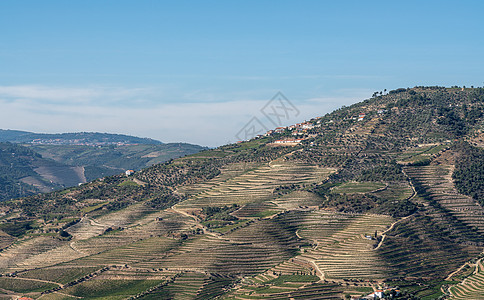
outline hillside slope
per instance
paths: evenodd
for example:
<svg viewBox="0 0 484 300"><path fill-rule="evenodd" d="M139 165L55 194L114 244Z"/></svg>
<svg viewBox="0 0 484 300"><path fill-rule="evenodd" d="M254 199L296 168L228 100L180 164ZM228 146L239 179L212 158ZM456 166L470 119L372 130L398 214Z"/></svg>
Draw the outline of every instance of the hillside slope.
<svg viewBox="0 0 484 300"><path fill-rule="evenodd" d="M65 190L6 202L0 207L3 250L0 254L0 271L9 275L0 279L2 289L12 294L53 299L72 297L92 298L104 296L128 299L340 299L344 297L368 295L378 288L404 299L436 299L443 296L461 298L467 295L482 295L480 255L484 249L484 211L479 191L483 169L458 163L473 157L472 161L480 162L484 140L484 89L464 89L433 87L418 87L410 89L398 89L275 133L237 144L227 145L153 166L128 177L117 175ZM475 264L475 272L465 271ZM302 142L292 141L296 135ZM464 283L453 287L468 276Z"/></svg>
<svg viewBox="0 0 484 300"><path fill-rule="evenodd" d="M0 201L7 200L16 197L35 194L39 192L48 192L68 186L76 185L81 182L86 182L83 172L82 167L69 166L49 159L45 159L37 153L23 146L9 143L0 143L0 170L1 174L0 181Z"/></svg>
<svg viewBox="0 0 484 300"><path fill-rule="evenodd" d="M97 178L118 174L129 169L138 170L172 159L196 153L207 148L196 145L184 143L167 143L158 145L152 144L122 145L97 146L97 147L81 145L25 145L45 158L50 158L57 162L71 166L84 168L84 175L88 182Z"/></svg>
<svg viewBox="0 0 484 300"><path fill-rule="evenodd" d="M172 159L196 153L207 148L201 146L183 143L120 145L78 145L62 144L58 145L44 144L13 144L0 142L0 168L1 172L0 183L0 201L18 197L36 194L40 192L44 193L88 182L98 178L122 173L128 169L138 170Z"/></svg>

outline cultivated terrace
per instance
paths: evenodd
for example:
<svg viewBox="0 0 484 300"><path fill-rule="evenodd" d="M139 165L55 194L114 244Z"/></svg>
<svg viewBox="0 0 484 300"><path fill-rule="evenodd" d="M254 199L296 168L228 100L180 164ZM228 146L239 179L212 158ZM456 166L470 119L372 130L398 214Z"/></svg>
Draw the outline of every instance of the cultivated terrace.
<svg viewBox="0 0 484 300"><path fill-rule="evenodd" d="M370 99L306 121L302 127L290 126L247 141L204 151L150 167L128 177L124 174L104 178L65 190L2 202L0 208L0 295L7 297L27 296L36 299L344 299L364 297L379 291L395 299L479 299L484 297L484 274L482 260L484 245L484 88L416 87L375 94ZM297 142L280 143L296 136Z"/></svg>

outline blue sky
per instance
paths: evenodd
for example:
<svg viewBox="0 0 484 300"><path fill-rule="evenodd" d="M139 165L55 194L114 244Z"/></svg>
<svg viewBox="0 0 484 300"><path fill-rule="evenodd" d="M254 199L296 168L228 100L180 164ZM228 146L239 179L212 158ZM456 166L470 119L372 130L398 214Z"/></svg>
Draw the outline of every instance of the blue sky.
<svg viewBox="0 0 484 300"><path fill-rule="evenodd" d="M165 142L183 141L213 146L235 141L237 132L253 117L262 117L260 110L279 90L302 112L287 124L325 114L338 107L360 101L371 96L374 91L419 85L453 85L484 86L484 50L482 13L484 5L481 1L192 1L26 1L0 1L0 128L43 132L94 131L130 134L158 139Z"/></svg>

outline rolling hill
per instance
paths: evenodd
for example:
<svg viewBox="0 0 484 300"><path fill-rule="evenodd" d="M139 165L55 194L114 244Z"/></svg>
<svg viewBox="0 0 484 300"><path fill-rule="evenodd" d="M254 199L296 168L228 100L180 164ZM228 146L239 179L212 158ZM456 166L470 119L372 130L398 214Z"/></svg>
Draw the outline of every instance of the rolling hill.
<svg viewBox="0 0 484 300"><path fill-rule="evenodd" d="M129 144L154 144L152 145L163 144L159 141L147 138L141 138L127 135L91 132L63 133L52 134L44 133L37 133L15 130L8 130L0 129L0 142L39 144L70 145L105 145L120 144L124 145Z"/></svg>
<svg viewBox="0 0 484 300"><path fill-rule="evenodd" d="M20 145L8 143L0 143L0 168L1 172L0 187L1 191L0 196L1 201L7 200L15 197L35 194L41 192L48 192L68 186L76 185L81 182L87 182L82 167L76 166L71 166L53 161L49 159L45 159L39 154L26 147Z"/></svg>
<svg viewBox="0 0 484 300"><path fill-rule="evenodd" d="M51 159L59 163L71 166L82 167L87 181L90 181L102 177L118 174L128 169L138 170L172 159L187 155L196 153L208 148L196 145L184 143L166 143L162 144L144 144L122 145L95 146L77 145L46 145L24 144L30 149L41 155L45 158Z"/></svg>
<svg viewBox="0 0 484 300"><path fill-rule="evenodd" d="M364 296L380 290L397 299L477 299L484 293L482 277L482 253L484 249L484 212L482 194L484 130L484 88L415 87L390 91L314 119L240 143L222 146L145 168L131 176L115 175L63 190L4 202L0 207L0 273L0 290L7 297L24 295L40 299L340 299ZM57 152L56 160L66 159Z"/></svg>
<svg viewBox="0 0 484 300"><path fill-rule="evenodd" d="M127 169L139 170L162 162L189 154L196 153L207 148L185 143L162 143L154 140L121 135L93 133L43 134L6 130L0 130L0 139L8 142L0 142L0 168L1 172L0 183L0 202L13 198L47 192L73 186L103 177L122 173Z"/></svg>

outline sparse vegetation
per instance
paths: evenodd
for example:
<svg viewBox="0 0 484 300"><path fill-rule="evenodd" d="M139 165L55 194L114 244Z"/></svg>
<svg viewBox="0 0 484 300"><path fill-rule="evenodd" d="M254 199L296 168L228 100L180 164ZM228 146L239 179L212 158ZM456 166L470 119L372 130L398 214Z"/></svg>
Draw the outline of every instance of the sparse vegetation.
<svg viewBox="0 0 484 300"><path fill-rule="evenodd" d="M56 291L78 297L102 297L138 299L212 299L216 297L223 299L338 299L365 295L384 284L400 289L403 299L437 299L449 290L456 299L477 297L484 290L481 283L484 226L482 201L482 150L478 146L482 137L484 89L449 89L441 87L416 87L375 94L373 98L306 122L307 129L294 128L306 140L294 147L281 147L271 144L273 140L292 136L292 129L270 136L208 150L165 162L140 171L131 176L115 175L65 190L4 202L0 209L0 243L3 247L0 268L6 288L12 293L24 291L43 292L51 296ZM27 279L47 280L42 282Z"/></svg>

